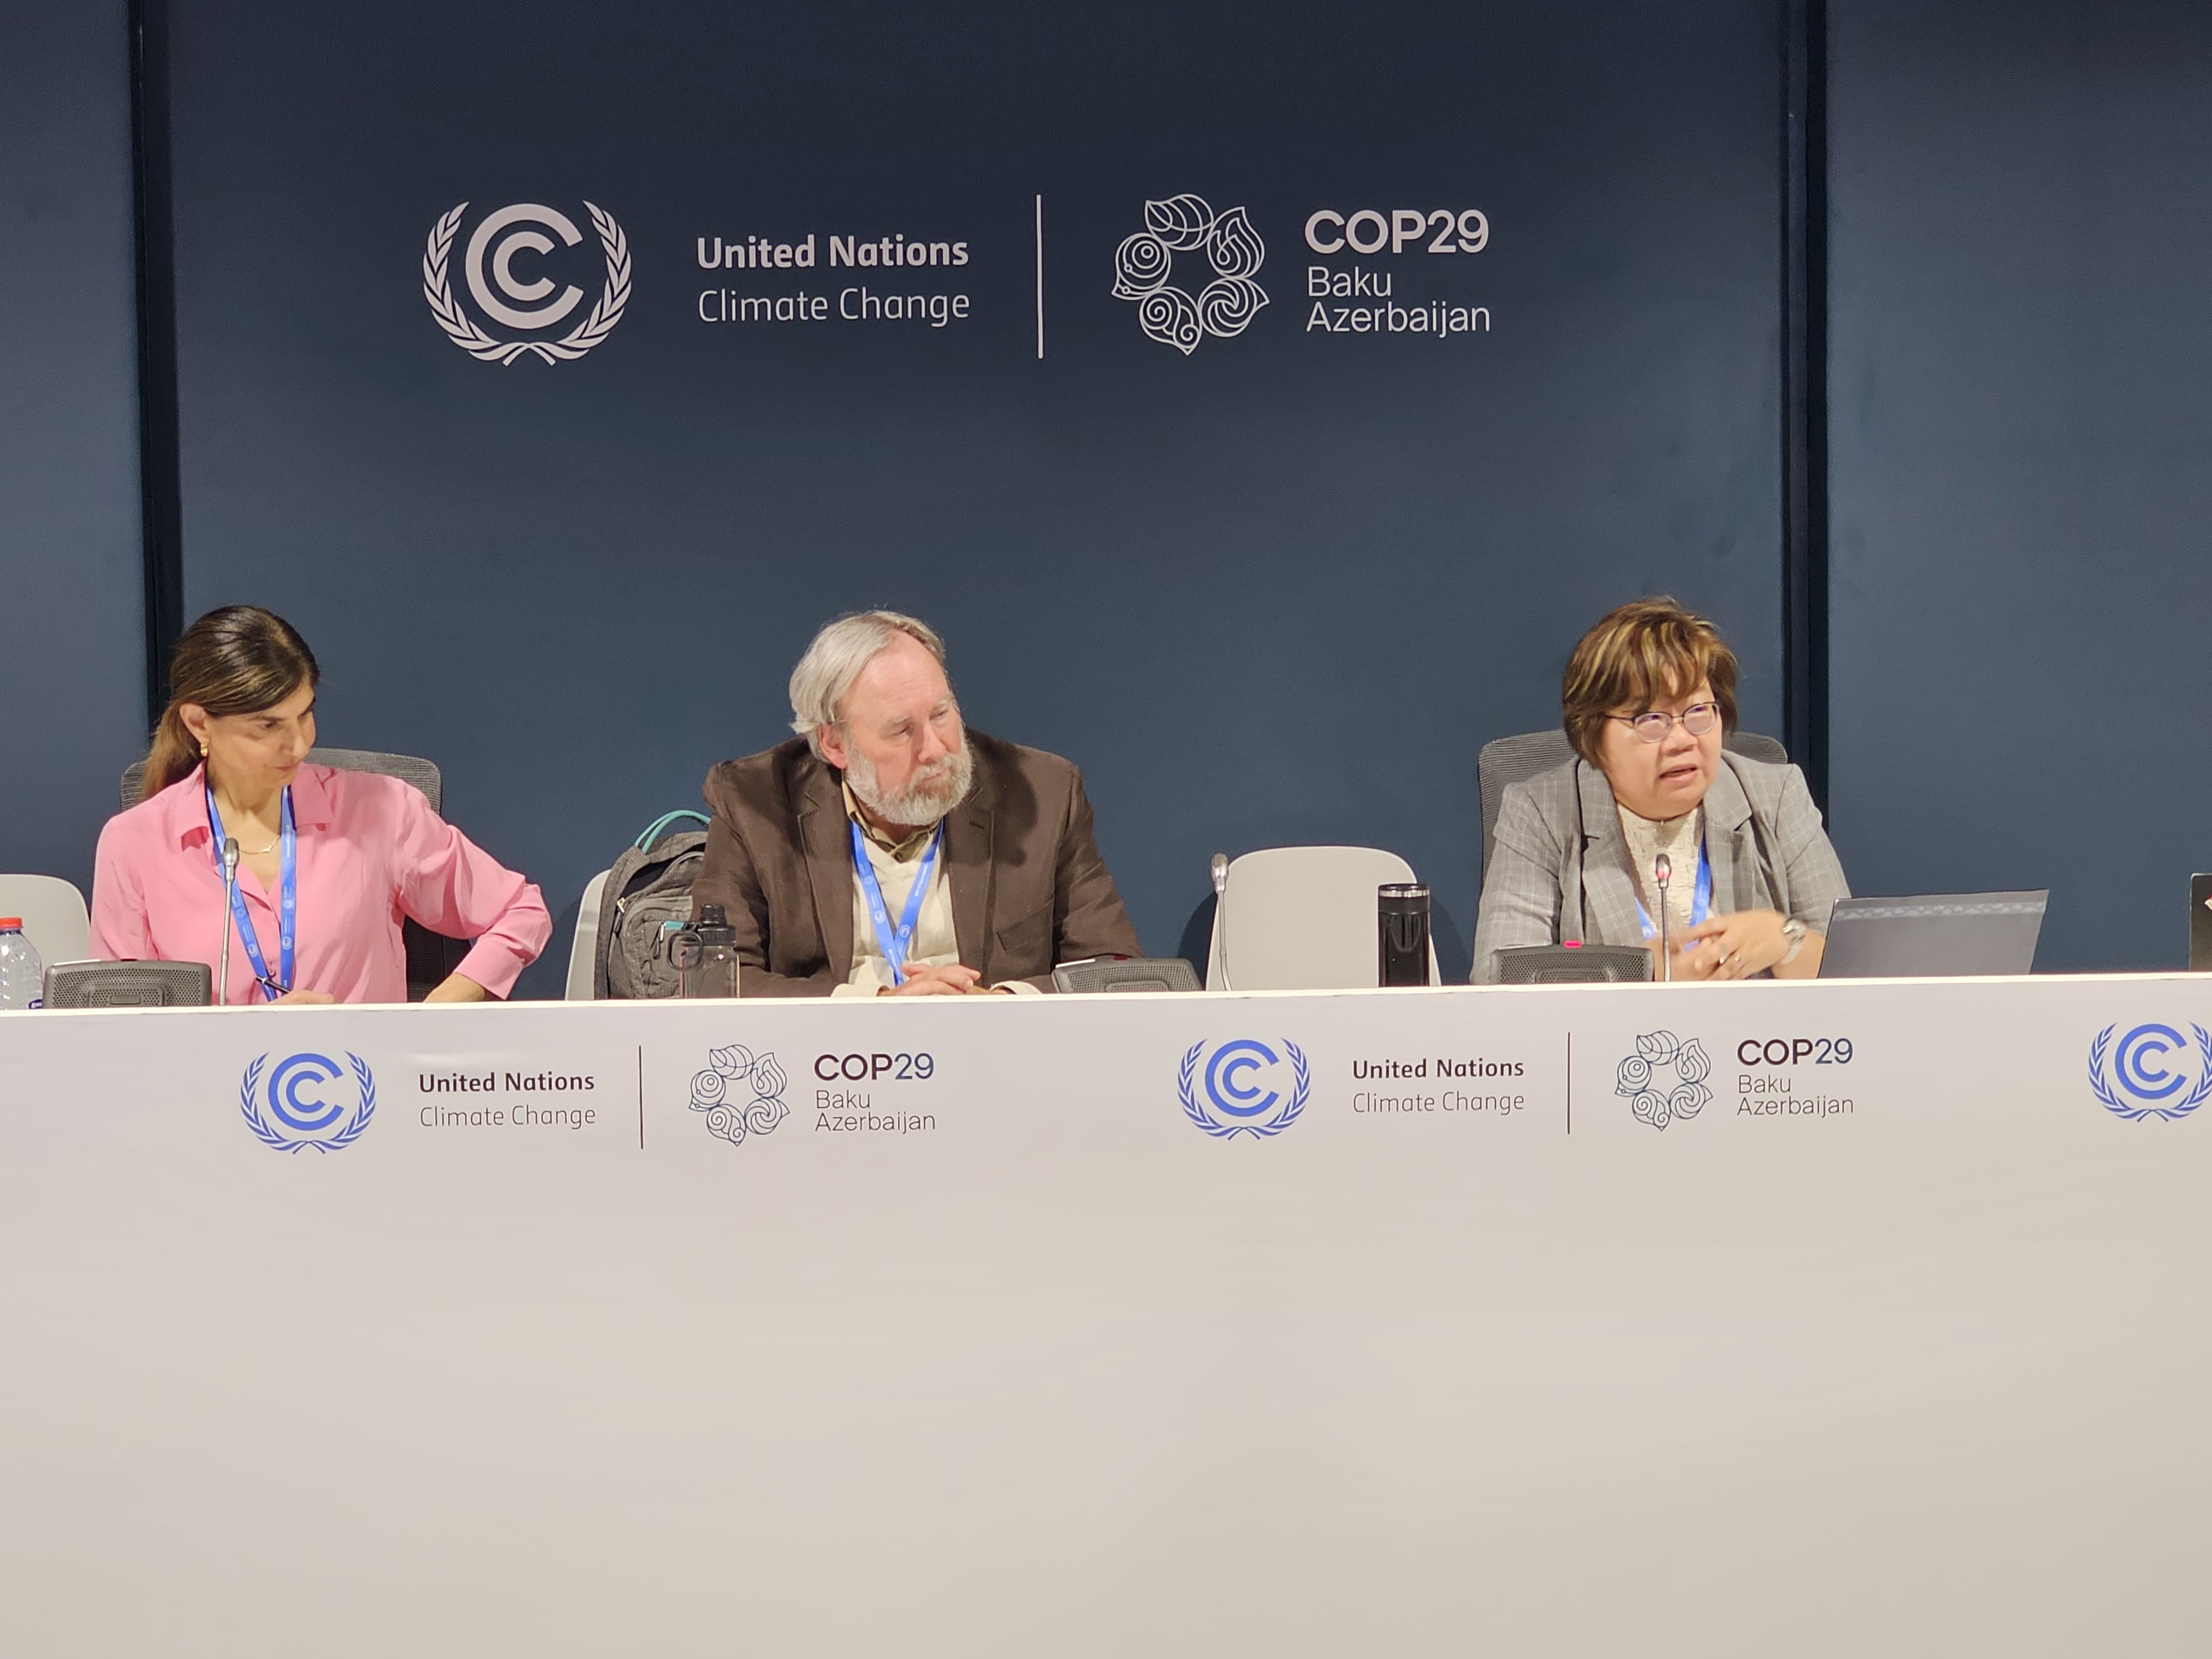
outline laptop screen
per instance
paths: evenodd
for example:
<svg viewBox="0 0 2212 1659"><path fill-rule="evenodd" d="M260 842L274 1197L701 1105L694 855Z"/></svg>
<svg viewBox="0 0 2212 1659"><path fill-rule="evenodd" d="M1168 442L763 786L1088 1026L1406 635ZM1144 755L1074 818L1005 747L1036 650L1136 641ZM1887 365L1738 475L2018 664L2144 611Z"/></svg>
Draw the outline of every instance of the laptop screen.
<svg viewBox="0 0 2212 1659"><path fill-rule="evenodd" d="M2047 902L2048 889L2013 892L1936 895L1890 898L1854 898L1838 901L1831 915L1820 978L1948 976L2027 974L2031 969Z"/></svg>

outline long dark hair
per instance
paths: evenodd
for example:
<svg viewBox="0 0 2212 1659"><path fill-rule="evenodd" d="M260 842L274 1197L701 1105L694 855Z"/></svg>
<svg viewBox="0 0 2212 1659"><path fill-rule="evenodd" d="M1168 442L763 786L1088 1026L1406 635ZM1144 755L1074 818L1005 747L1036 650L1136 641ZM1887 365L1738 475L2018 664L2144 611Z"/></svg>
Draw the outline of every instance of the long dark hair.
<svg viewBox="0 0 2212 1659"><path fill-rule="evenodd" d="M305 685L319 684L319 667L302 636L285 621L261 607L233 605L206 613L186 629L175 647L170 667L171 698L155 730L146 763L141 799L147 799L190 775L201 760L198 746L184 724L180 710L185 704L198 705L212 715L251 714L276 706Z"/></svg>

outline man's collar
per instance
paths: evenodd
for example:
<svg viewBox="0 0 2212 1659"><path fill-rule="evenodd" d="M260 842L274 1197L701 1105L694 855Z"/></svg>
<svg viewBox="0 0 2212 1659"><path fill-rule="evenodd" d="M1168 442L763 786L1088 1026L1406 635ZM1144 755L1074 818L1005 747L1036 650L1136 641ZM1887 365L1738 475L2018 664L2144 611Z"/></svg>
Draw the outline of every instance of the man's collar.
<svg viewBox="0 0 2212 1659"><path fill-rule="evenodd" d="M889 853L898 862L907 862L920 856L937 827L933 824L915 830L902 839L894 842L877 829L863 812L849 783L841 777L839 786L845 813L849 820L859 826L868 841Z"/></svg>

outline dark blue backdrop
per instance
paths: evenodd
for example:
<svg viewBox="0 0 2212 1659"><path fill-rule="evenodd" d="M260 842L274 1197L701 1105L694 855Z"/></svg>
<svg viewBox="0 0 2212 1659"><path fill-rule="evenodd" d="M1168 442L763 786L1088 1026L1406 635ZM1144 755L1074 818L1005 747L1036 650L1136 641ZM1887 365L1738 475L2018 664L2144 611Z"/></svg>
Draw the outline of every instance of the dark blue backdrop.
<svg viewBox="0 0 2212 1659"><path fill-rule="evenodd" d="M8 5L0 22L0 869L58 874L88 890L97 830L115 807L118 774L145 739L128 40L122 3L87 0L64 6Z"/></svg>
<svg viewBox="0 0 2212 1659"><path fill-rule="evenodd" d="M1832 803L1835 839L1855 888L1866 892L2050 885L2054 895L2038 964L2047 969L2172 968L2185 962L2187 875L2212 865L2212 792L2202 735L2212 686L2206 526L2212 503L2212 315L2205 299L2212 242L2212 8L2172 0L2100 6L2042 0L1853 0L1832 7Z"/></svg>
<svg viewBox="0 0 2212 1659"><path fill-rule="evenodd" d="M787 668L814 625L837 610L888 602L938 623L974 724L1074 757L1088 773L1105 849L1151 948L1175 949L1214 850L1336 839L1395 847L1437 885L1462 968L1478 872L1474 753L1486 738L1553 721L1558 669L1579 629L1620 598L1666 587L1717 614L1746 657L1750 723L1778 722L1778 14L1765 3L1665 9L1638 2L1559 7L1107 5L534 8L526 30L506 8L184 3L175 8L175 179L185 611L250 598L291 615L324 659L325 740L417 751L444 763L455 818L564 905L647 817L695 799L708 764L781 738ZM463 200L605 205L630 239L635 296L608 342L576 362L477 363L434 325L417 270L432 222ZM702 287L696 238L811 233L964 239L966 325L707 327L692 310ZM1146 338L1110 289L1114 250L1152 198L1188 191L1251 212L1272 302L1246 334L1182 355ZM1309 334L1301 227L1312 209L1481 208L1494 229L1480 255L1379 257L1400 293L1487 305L1492 332L1449 339ZM1035 356L1033 213L1043 197L1047 355ZM599 291L589 245L555 274Z"/></svg>

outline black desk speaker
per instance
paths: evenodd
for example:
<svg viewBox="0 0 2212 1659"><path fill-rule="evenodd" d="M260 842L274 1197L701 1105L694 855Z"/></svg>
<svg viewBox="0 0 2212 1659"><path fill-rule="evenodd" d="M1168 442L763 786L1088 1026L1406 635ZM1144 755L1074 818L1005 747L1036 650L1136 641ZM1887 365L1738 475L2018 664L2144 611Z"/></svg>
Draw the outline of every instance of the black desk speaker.
<svg viewBox="0 0 2212 1659"><path fill-rule="evenodd" d="M49 1009L140 1006L206 1006L212 1001L212 972L204 963L152 961L135 962L88 961L55 963L44 971L43 1006Z"/></svg>
<svg viewBox="0 0 2212 1659"><path fill-rule="evenodd" d="M1652 953L1644 948L1584 944L1512 947L1498 951L1501 984L1553 984L1582 982L1648 982L1652 977Z"/></svg>

